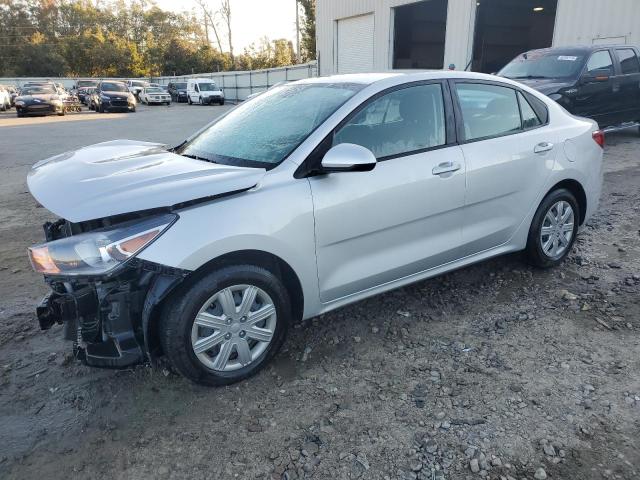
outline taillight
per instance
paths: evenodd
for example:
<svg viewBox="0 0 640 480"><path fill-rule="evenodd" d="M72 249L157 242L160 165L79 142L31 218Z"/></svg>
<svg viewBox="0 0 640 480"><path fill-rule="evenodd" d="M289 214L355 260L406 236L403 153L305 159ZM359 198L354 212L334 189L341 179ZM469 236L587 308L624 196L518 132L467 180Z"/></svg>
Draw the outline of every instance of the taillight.
<svg viewBox="0 0 640 480"><path fill-rule="evenodd" d="M602 130L598 130L592 133L592 137L597 144L601 147L604 148L605 144L605 135L603 131Z"/></svg>

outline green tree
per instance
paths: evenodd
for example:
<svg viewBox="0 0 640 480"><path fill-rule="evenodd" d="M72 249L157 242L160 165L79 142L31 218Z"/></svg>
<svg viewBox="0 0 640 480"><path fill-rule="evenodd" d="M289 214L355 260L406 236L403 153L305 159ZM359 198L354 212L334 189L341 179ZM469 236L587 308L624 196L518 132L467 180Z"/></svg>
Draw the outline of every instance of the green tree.
<svg viewBox="0 0 640 480"><path fill-rule="evenodd" d="M301 48L301 57L302 61L316 60L316 0L297 0L303 9L304 15L301 28L301 40L300 44Z"/></svg>

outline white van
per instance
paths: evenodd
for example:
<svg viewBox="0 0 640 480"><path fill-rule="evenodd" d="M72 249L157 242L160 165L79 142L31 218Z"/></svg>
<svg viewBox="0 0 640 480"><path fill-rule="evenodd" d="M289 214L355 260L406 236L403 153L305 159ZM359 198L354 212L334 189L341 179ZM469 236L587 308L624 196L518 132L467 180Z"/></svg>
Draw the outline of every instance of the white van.
<svg viewBox="0 0 640 480"><path fill-rule="evenodd" d="M187 86L187 100L189 104L197 103L202 105L209 104L216 102L223 106L225 101L223 90L217 86L213 80L204 78L197 78L193 79L188 79Z"/></svg>

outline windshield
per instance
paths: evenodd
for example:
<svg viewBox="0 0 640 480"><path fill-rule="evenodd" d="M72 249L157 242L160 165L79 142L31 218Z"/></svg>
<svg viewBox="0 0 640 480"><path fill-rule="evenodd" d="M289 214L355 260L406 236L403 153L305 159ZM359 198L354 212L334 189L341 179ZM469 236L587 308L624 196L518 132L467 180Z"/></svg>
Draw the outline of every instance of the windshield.
<svg viewBox="0 0 640 480"><path fill-rule="evenodd" d="M538 52L534 51L525 53L517 57L504 67L499 73L500 76L515 79L534 78L564 78L577 77L583 66L585 56L578 54L563 54L556 52Z"/></svg>
<svg viewBox="0 0 640 480"><path fill-rule="evenodd" d="M185 89L187 88L187 84L185 83L176 83L178 84L174 84L174 88L177 89Z"/></svg>
<svg viewBox="0 0 640 480"><path fill-rule="evenodd" d="M216 91L217 89L216 85L213 83L199 83L197 84L198 86L200 91Z"/></svg>
<svg viewBox="0 0 640 480"><path fill-rule="evenodd" d="M165 91L158 87L150 87L145 89L145 91L148 93L165 93L163 92Z"/></svg>
<svg viewBox="0 0 640 480"><path fill-rule="evenodd" d="M252 167L272 168L281 162L323 122L365 85L340 83L332 84L304 84L286 85L269 91L239 106L179 149L177 153L223 164Z"/></svg>
<svg viewBox="0 0 640 480"><path fill-rule="evenodd" d="M106 83L102 83L101 88L102 91L127 92L128 91L125 85L121 83L118 83L108 82Z"/></svg>
<svg viewBox="0 0 640 480"><path fill-rule="evenodd" d="M144 87L148 85L147 82L141 81L131 81L132 86L136 86Z"/></svg>
<svg viewBox="0 0 640 480"><path fill-rule="evenodd" d="M93 87L97 86L98 81L84 80L80 80L82 81L77 81L77 88L84 87Z"/></svg>
<svg viewBox="0 0 640 480"><path fill-rule="evenodd" d="M50 86L29 86L31 87L26 87L22 89L21 95L28 95L49 94L55 94L57 93L54 87Z"/></svg>

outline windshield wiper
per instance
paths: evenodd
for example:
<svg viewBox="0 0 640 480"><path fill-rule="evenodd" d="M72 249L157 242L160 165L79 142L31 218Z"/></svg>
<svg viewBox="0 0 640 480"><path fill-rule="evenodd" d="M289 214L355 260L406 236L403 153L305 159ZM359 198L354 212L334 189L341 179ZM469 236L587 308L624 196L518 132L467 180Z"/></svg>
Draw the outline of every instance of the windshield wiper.
<svg viewBox="0 0 640 480"><path fill-rule="evenodd" d="M205 161L212 163L218 163L210 159L196 155L188 154L182 154L181 156L198 160Z"/></svg>

